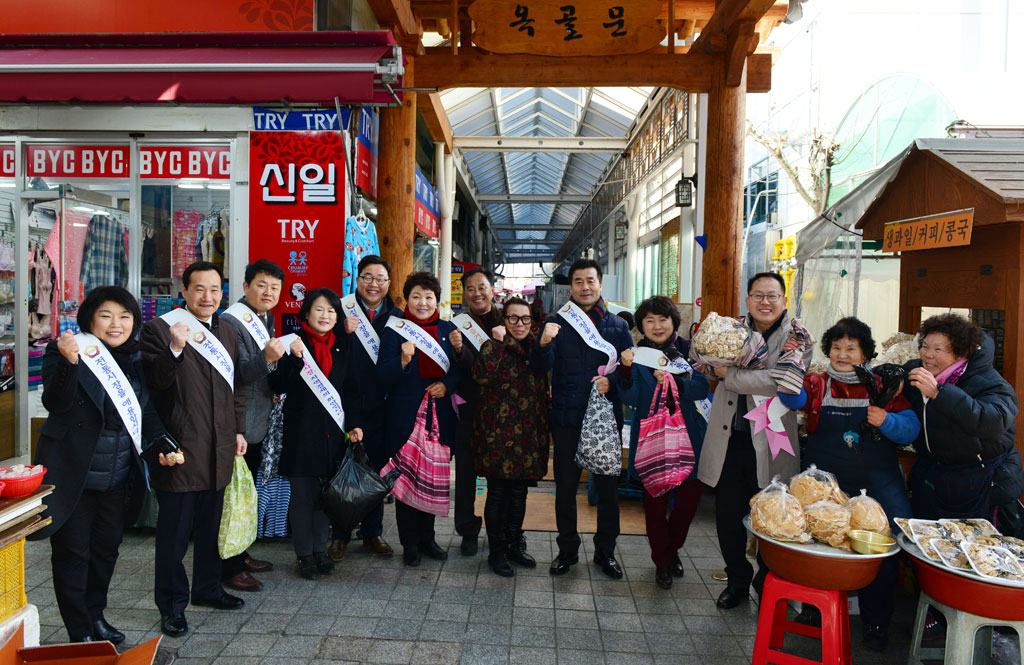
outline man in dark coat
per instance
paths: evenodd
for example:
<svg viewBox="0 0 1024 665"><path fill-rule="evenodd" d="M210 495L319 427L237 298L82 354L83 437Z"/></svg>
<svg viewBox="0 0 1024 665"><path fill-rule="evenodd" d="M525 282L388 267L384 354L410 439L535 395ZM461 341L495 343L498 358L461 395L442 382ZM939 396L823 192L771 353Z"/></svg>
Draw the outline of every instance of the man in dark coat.
<svg viewBox="0 0 1024 665"><path fill-rule="evenodd" d="M386 391L377 378L377 362L359 340L356 331L359 319L343 305L344 329L348 339L349 357L342 398L348 425L353 428L359 427L363 433L363 444L371 464L379 471L388 461L384 440L385 423L384 404ZM376 255L366 255L358 263L356 282L356 304L367 318L379 339L383 338L386 323L391 316L401 317L401 311L396 308L388 292L391 267L384 259ZM393 556L393 548L382 538L384 507L383 502L364 518L359 531L363 548L383 557ZM342 561L352 534L333 527L334 534L327 553L333 561Z"/></svg>
<svg viewBox="0 0 1024 665"><path fill-rule="evenodd" d="M151 481L159 506L156 537L155 602L161 614L161 630L171 636L181 636L189 630L183 611L189 600L189 582L182 562L191 536L194 540L191 603L221 609L239 609L245 602L226 593L220 583L220 561L217 542L225 488L232 477L235 456L246 454L244 385L239 372L234 372L234 386L230 385L214 366L189 344L190 338L208 332L219 340L234 367L238 367L238 337L235 328L221 324L215 312L221 303L223 275L218 265L208 262L194 262L184 271L182 288L188 312L207 330L194 330L180 321L171 326L160 317L144 324L140 345L147 378L161 420L180 445L185 460L178 465L165 458L151 468Z"/></svg>
<svg viewBox="0 0 1024 665"><path fill-rule="evenodd" d="M245 323L230 313L225 313L220 319L237 329L239 358L237 369L245 386L246 412L246 440L252 444L247 447L245 458L254 479L262 458L262 442L267 434L269 415L273 407L273 392L266 377L276 368L277 362L284 354L285 348L281 341L275 338L274 320L271 311L278 303L284 280L284 274L280 267L266 259L260 259L246 266L243 288L244 295L238 302L248 310L242 316L249 314L264 328L269 339L264 348L248 330ZM271 562L253 559L247 551L223 560L221 577L225 585L239 591L260 591L264 585L251 574L271 570L274 566Z"/></svg>
<svg viewBox="0 0 1024 665"><path fill-rule="evenodd" d="M581 541L577 528L576 498L581 472L575 458L592 384L611 401L620 432L624 421L618 386L628 387L631 377L629 368L620 365L610 376L599 376L598 369L608 363L608 355L589 346L575 329L565 323L565 319L554 313L545 320L541 336L532 353L532 361L538 370L550 369L552 373L551 425L554 448L554 470L556 485L556 517L559 553L552 563L549 572L553 575L564 575L577 561ZM619 354L632 347L632 339L625 321L609 312L601 296L602 268L594 261L580 259L569 268L571 300L587 313L603 338L614 346ZM618 580L622 577L622 569L613 556L619 529L618 476L590 473L598 499L598 514L594 561L608 576Z"/></svg>
<svg viewBox="0 0 1024 665"><path fill-rule="evenodd" d="M456 430L454 454L455 466L454 524L456 532L463 538L460 549L463 556L472 556L478 552L478 539L483 519L475 514L476 480L472 451L473 425L479 407L480 389L472 375L472 368L479 354L478 349L463 335L463 341L455 359L465 369L465 376L456 394L466 402L459 406L459 420ZM468 304L469 314L489 338L492 334L492 330L502 324L501 313L493 304L493 275L484 268L475 268L461 276L464 302Z"/></svg>

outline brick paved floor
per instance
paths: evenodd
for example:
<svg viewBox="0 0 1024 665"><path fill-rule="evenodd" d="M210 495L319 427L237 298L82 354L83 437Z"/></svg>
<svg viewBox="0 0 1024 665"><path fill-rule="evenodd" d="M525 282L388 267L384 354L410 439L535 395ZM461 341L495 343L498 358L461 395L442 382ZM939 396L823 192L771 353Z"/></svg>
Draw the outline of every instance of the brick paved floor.
<svg viewBox="0 0 1024 665"><path fill-rule="evenodd" d="M487 568L485 547L476 557L460 557L451 519L438 519L438 543L451 546L447 562L425 560L419 568L404 568L399 555L385 560L363 553L357 544L332 576L311 583L298 576L290 542L256 543L250 552L275 563L275 571L259 575L266 588L258 593L244 593L245 607L236 611L215 611L191 606L185 611L191 631L181 639L163 638L162 659L181 665L223 665L335 663L593 665L664 663L749 664L756 630L757 605L753 600L727 613L716 608L715 599L723 587L710 576L722 567L714 535L713 498L705 496L682 557L687 573L667 592L656 587L645 536L622 536L616 552L626 572L623 581L608 580L589 560L593 550L590 536L585 536L581 562L565 577L553 578L547 574L555 534L528 532L529 549L541 564L534 570L519 569L515 579L499 578ZM130 645L159 635L159 617L152 599L153 532L134 532L126 535L110 594L106 619L126 633ZM48 543L30 543L26 551L28 599L39 607L43 644L67 641L53 595ZM915 599L901 590L888 653L876 655L860 647L860 620L852 619L854 663L905 663ZM385 537L397 548L393 504L386 507ZM793 638L795 647L808 656L817 650L807 638Z"/></svg>

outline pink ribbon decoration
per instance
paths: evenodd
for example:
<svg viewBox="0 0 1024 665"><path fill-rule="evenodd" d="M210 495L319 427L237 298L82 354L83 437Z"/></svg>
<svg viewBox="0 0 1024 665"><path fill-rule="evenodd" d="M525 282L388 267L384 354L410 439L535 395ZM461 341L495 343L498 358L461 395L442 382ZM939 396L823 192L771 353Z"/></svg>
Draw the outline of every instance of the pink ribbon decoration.
<svg viewBox="0 0 1024 665"><path fill-rule="evenodd" d="M468 402L466 400L456 393L452 393L451 396L452 405L457 417L459 417L460 406Z"/></svg>
<svg viewBox="0 0 1024 665"><path fill-rule="evenodd" d="M606 365L600 366L597 371L600 376L607 376L613 372L617 368L619 364L618 360L613 360Z"/></svg>
<svg viewBox="0 0 1024 665"><path fill-rule="evenodd" d="M772 404L777 401L777 397L772 397L753 409L743 416L746 420L750 420L753 425L753 434L765 431L771 454L774 460L782 450L795 457L791 442L778 414L779 405ZM770 410L776 413L769 414Z"/></svg>

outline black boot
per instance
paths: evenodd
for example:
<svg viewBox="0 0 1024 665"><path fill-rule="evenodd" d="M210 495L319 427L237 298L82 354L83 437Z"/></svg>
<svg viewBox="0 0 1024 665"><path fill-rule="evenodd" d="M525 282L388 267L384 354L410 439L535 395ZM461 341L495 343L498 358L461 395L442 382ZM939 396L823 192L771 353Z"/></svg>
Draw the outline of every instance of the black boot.
<svg viewBox="0 0 1024 665"><path fill-rule="evenodd" d="M527 496L527 487L521 483L514 487L509 489L508 499L507 522L505 534L508 550L508 558L513 562L524 567L531 568L536 567L537 562L527 551L525 538L522 526L525 517Z"/></svg>
<svg viewBox="0 0 1024 665"><path fill-rule="evenodd" d="M300 556L298 559L298 565L301 576L309 580L317 580L321 576L317 569L316 560L312 554L307 556Z"/></svg>
<svg viewBox="0 0 1024 665"><path fill-rule="evenodd" d="M502 536L492 537L489 533L488 538L489 553L488 560L489 565L493 572L502 577L513 577L516 573L509 561L508 548Z"/></svg>
<svg viewBox="0 0 1024 665"><path fill-rule="evenodd" d="M488 562L492 570L497 574L504 577L512 577L515 573L509 562L508 549L506 539L509 492L508 481L497 479L488 479L487 494L484 511L484 519L486 526L489 552L488 557Z"/></svg>

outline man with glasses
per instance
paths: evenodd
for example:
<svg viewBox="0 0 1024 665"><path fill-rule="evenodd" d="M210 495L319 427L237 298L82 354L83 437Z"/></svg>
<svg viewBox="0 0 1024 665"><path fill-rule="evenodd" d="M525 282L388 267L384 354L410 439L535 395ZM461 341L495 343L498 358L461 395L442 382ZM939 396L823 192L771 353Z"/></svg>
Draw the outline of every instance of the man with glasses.
<svg viewBox="0 0 1024 665"><path fill-rule="evenodd" d="M752 582L760 595L766 570L759 556L759 569L755 579L752 566L746 557L747 534L742 522L749 509L749 499L778 475L785 481L799 471L796 413L789 411L782 418L795 456L782 451L773 460L765 432L752 433L750 421L743 417L756 406L754 396L772 397L776 395L778 386L768 372L791 342L791 320L786 309L785 282L779 274L772 272L756 273L747 283L748 325L762 334L768 348L764 369L756 370L733 367L716 368L715 373L719 380L699 463L698 479L716 489L716 528L728 578L727 585L718 598L717 605L724 610L734 608L747 598ZM808 349L804 357L804 367L809 366L812 350Z"/></svg>
<svg viewBox="0 0 1024 665"><path fill-rule="evenodd" d="M349 370L346 374L342 398L346 419L346 429L361 428L363 432L363 444L372 465L379 471L388 462L384 447L384 403L385 389L377 380L376 366L377 360L357 338L360 318L343 303L344 327L349 339ZM396 307L388 292L389 288L391 265L378 255L367 255L362 258L357 266L355 303L380 340L390 316L402 316L402 310ZM384 506L382 502L376 509L365 517L360 528L363 549L383 557L391 557L394 549L382 538ZM352 534L332 526L333 536L326 554L334 561L341 562L346 553Z"/></svg>
<svg viewBox="0 0 1024 665"><path fill-rule="evenodd" d="M457 331L450 338L455 348L459 364L466 369L465 376L456 394L466 402L458 407L459 419L456 431L456 444L454 453L456 469L454 512L455 531L462 537L460 551L463 556L474 556L478 550L478 541L483 519L475 514L476 476L472 456L471 442L473 435L473 425L478 407L480 390L472 376L472 367L478 355L476 347ZM500 312L493 306L493 274L483 268L475 268L465 273L461 279L463 287L463 300L468 306L470 316L482 329L487 336L492 336L493 329L502 325Z"/></svg>

